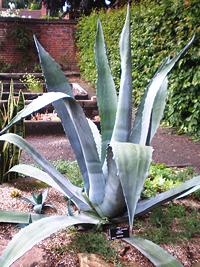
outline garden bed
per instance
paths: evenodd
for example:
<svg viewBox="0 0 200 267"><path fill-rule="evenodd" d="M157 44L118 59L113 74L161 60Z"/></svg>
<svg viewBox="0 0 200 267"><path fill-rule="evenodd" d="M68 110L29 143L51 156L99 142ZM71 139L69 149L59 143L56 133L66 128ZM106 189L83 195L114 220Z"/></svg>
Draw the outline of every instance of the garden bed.
<svg viewBox="0 0 200 267"><path fill-rule="evenodd" d="M39 243L39 244L34 247L12 266L14 267L23 266L29 267L33 266L44 267L58 267L62 266L69 267L76 267L80 266L79 261L80 253L93 253L101 255L104 260L104 267L108 265L109 267L120 266L126 267L130 266L139 267L153 267L153 265L139 252L134 248L120 240L110 241L108 239L108 234L107 230L101 233L97 231L76 231L79 229L73 228L69 230L64 230ZM0 185L0 191L2 196L0 200L0 208L2 209L20 211L32 212L31 206L21 200L19 196L30 196L31 192L36 192L41 191L44 185L32 179L21 178L9 184ZM200 262L200 237L197 235L189 240L184 240L167 244L163 243L160 245L163 247L180 260L185 267L192 267L195 263ZM65 214L66 210L66 201L62 195L55 190L50 188L47 203L50 203L57 208L57 213L50 209L45 212L50 215L57 214ZM19 228L11 224L1 224L0 231L0 251L5 247L14 234L18 232ZM149 222L151 213L138 220L136 220L133 233L139 236L148 224L148 229L153 229ZM189 206L188 210L191 210L192 199L188 199L184 204L180 201L174 205L180 205L180 207ZM195 202L197 209L200 209L200 205L199 202ZM19 195L14 197L17 191ZM177 227L172 230L176 232ZM159 235L156 231L155 235ZM93 263L94 264L95 257L94 256ZM88 265L89 266L96 266L94 265Z"/></svg>

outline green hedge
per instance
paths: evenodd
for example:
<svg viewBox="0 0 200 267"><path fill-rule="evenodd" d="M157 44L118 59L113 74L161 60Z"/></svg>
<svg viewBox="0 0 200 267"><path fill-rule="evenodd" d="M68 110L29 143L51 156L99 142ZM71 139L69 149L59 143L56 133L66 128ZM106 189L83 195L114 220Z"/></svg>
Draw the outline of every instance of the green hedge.
<svg viewBox="0 0 200 267"><path fill-rule="evenodd" d="M133 88L137 88L134 98L137 104L144 89L160 64L168 55L173 55L182 48L192 36L195 32L196 36L195 41L191 49L179 63L170 76L170 85L168 101L165 113L165 121L171 126L177 127L179 131L191 134L195 136L200 137L200 52L199 48L200 40L200 28L199 24L200 12L200 0L163 0L155 2L153 1L147 3L143 0L141 4L136 4L132 5L132 33L131 37L132 47L132 62ZM77 43L80 53L80 67L81 73L85 79L95 83L96 79L96 75L93 49L94 44L97 18L100 18L103 26L108 52L110 64L117 88L119 87L120 75L120 69L119 50L118 45L120 33L122 29L124 21L126 8L119 10L114 10L106 13L102 11L98 13L94 12L88 17L82 17L78 23L77 38Z"/></svg>

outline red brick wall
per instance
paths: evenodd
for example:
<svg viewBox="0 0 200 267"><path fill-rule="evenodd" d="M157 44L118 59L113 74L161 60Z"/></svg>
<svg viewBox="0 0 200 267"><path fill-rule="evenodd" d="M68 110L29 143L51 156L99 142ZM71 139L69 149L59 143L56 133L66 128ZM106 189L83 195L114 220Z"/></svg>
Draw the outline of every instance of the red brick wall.
<svg viewBox="0 0 200 267"><path fill-rule="evenodd" d="M8 37L9 30L15 28L17 23L18 27L20 25L24 26L37 36L37 37L43 46L51 55L61 65L64 70L74 71L78 71L77 60L76 54L77 50L75 44L75 37L76 23L73 21L55 21L57 20L50 21L35 19L0 18L0 62L2 62L21 65L19 64L26 56L23 52L19 51L16 47L15 41ZM33 53L34 48L30 49L26 53L33 55L31 60L28 64L32 65L38 61L37 55Z"/></svg>

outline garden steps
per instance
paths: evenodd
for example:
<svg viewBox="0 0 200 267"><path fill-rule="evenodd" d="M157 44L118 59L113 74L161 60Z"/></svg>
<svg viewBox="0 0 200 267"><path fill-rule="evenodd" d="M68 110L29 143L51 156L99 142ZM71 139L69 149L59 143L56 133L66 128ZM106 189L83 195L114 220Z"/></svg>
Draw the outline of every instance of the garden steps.
<svg viewBox="0 0 200 267"><path fill-rule="evenodd" d="M21 88L23 91L23 92L27 92L27 88L24 85L20 80L24 78L22 77L27 74L27 73L0 73L0 81L3 83L5 92L8 92L10 88L10 81L12 80L14 85L14 89L17 93ZM70 78L68 79L80 77L80 73L79 72L71 71L66 71L64 72L66 76L66 77ZM42 73L28 73L29 74L34 75L35 78L39 78L42 81L44 80L43 75ZM45 93L45 86L44 81L43 84L43 90Z"/></svg>

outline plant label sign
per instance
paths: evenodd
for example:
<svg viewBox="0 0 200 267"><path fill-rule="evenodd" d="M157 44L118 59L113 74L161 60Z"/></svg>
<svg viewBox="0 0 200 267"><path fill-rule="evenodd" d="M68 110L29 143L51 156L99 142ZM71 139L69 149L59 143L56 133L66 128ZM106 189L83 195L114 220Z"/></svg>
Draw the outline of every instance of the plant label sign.
<svg viewBox="0 0 200 267"><path fill-rule="evenodd" d="M129 227L113 227L109 229L109 239L112 240L126 238L130 237L129 236Z"/></svg>

